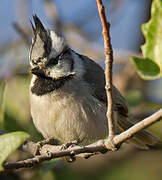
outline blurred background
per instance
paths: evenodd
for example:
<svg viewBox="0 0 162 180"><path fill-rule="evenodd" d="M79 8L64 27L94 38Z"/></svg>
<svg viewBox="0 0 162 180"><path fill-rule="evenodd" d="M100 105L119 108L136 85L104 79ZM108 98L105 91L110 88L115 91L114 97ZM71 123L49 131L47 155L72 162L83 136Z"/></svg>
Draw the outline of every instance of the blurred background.
<svg viewBox="0 0 162 180"><path fill-rule="evenodd" d="M88 56L98 62L104 69L104 49L103 44L102 29L95 1L90 0L1 0L0 13L0 82L6 81L5 95L4 98L5 105L4 114L4 120L0 120L0 128L8 132L22 130L28 132L31 136L31 140L38 141L42 138L33 125L30 114L29 97L29 85L31 76L29 73L29 50L31 42L32 33L30 23L33 14L36 14L43 22L46 27L54 29L58 33L65 37L71 47L80 53ZM162 98L161 94L162 80L145 81L140 78L130 60L130 56L135 54L140 55L140 46L145 42L141 32L141 24L147 22L150 17L151 0L103 0L106 9L107 17L111 24L111 39L114 52L114 85L120 90L127 100L130 108L130 118L135 122L139 121L162 107ZM0 179L5 180L33 180L37 179L44 180L48 178L48 180L76 179L80 180L84 179L105 180L135 180L139 179L144 180L161 180L162 176L161 172L162 168L161 164L162 160L162 151L154 148L148 151L140 150L132 145L124 144L118 152L113 153L111 152L106 154L93 157L87 160L80 159L73 163L67 163L61 159L53 160L42 164L32 169L21 170L10 172L6 175L0 175ZM162 122L159 122L148 129L162 139ZM17 152L8 160L13 161L29 157L29 156L22 152Z"/></svg>

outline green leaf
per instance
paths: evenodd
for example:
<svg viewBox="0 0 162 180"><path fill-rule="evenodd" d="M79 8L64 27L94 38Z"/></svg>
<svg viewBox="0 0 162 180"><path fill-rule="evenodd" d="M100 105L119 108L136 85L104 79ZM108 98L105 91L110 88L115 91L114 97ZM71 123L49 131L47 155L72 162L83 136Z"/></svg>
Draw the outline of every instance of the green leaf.
<svg viewBox="0 0 162 180"><path fill-rule="evenodd" d="M5 102L4 98L5 94L5 82L4 81L0 81L0 128L3 128L4 115L5 109Z"/></svg>
<svg viewBox="0 0 162 180"><path fill-rule="evenodd" d="M145 24L142 25L142 31L144 35L145 39L145 44L142 46L141 46L143 57L143 58L132 57L132 59L137 69L137 71L142 78L149 80L158 78L162 77L162 1L160 0L153 0L152 4L151 13L151 18L149 22Z"/></svg>
<svg viewBox="0 0 162 180"><path fill-rule="evenodd" d="M156 76L156 78L159 77L160 71L160 69L158 65L153 61L147 58L143 59L145 58L132 57L132 59L137 70L140 76L144 79L148 80L155 79Z"/></svg>
<svg viewBox="0 0 162 180"><path fill-rule="evenodd" d="M4 170L2 165L5 160L22 144L28 137L29 139L29 134L26 133L26 132L16 131L18 132L14 132L6 134L0 136L0 171Z"/></svg>

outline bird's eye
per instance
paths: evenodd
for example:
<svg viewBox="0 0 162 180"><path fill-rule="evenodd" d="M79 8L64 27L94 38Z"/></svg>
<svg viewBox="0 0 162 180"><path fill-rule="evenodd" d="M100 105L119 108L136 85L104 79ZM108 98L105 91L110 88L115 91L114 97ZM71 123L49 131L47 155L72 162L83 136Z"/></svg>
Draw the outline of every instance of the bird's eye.
<svg viewBox="0 0 162 180"><path fill-rule="evenodd" d="M32 59L32 64L35 65L37 65L37 62L33 60Z"/></svg>
<svg viewBox="0 0 162 180"><path fill-rule="evenodd" d="M32 61L33 65L38 65L40 62L41 64L42 58L37 58L39 59L33 59Z"/></svg>
<svg viewBox="0 0 162 180"><path fill-rule="evenodd" d="M51 58L48 63L47 65L49 66L53 66L57 64L58 64L58 58Z"/></svg>

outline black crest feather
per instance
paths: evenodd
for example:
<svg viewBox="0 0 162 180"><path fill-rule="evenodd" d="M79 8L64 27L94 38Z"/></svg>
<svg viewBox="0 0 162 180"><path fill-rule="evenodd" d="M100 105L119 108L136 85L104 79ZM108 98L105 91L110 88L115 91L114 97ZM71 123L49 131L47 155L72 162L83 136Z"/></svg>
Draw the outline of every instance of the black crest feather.
<svg viewBox="0 0 162 180"><path fill-rule="evenodd" d="M34 25L31 20L30 22L34 33L33 45L32 43L31 53L32 52L34 47L38 42L40 43L40 42L36 40L39 39L36 37L40 37L40 38L42 41L42 43L44 47L42 51L42 52L44 51L43 57L44 55L44 57L48 56L51 50L51 41L50 36L49 36L47 31L43 25L41 21L36 14L34 16L33 14ZM36 48L38 46L37 44Z"/></svg>
<svg viewBox="0 0 162 180"><path fill-rule="evenodd" d="M40 32L44 31L42 32L46 32L46 30L43 25L42 23L36 14L34 15L33 16L33 17L35 25L36 32L40 33Z"/></svg>
<svg viewBox="0 0 162 180"><path fill-rule="evenodd" d="M36 14L34 16L33 14L34 26L32 22L31 23L32 28L35 36L38 35L39 35L43 42L46 42L48 38L47 31L44 27L42 23Z"/></svg>

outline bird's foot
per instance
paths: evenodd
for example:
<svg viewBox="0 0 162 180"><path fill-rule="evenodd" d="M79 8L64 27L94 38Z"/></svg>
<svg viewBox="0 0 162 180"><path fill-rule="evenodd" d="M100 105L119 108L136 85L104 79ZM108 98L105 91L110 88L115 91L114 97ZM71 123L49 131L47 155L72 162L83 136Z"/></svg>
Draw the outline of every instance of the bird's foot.
<svg viewBox="0 0 162 180"><path fill-rule="evenodd" d="M36 143L36 149L34 155L36 155L40 154L40 151L43 146L47 144L54 145L58 145L58 141L56 139L52 138L48 138L46 139L45 139Z"/></svg>
<svg viewBox="0 0 162 180"><path fill-rule="evenodd" d="M73 141L72 141L62 145L61 150L65 150L73 147L79 144L80 142L80 140L75 140ZM62 158L68 162L74 162L76 159L75 154L71 154L71 156L64 156L66 157Z"/></svg>
<svg viewBox="0 0 162 180"><path fill-rule="evenodd" d="M79 144L80 142L80 140L76 140L72 141L62 145L61 150L65 150L69 148L73 147Z"/></svg>

